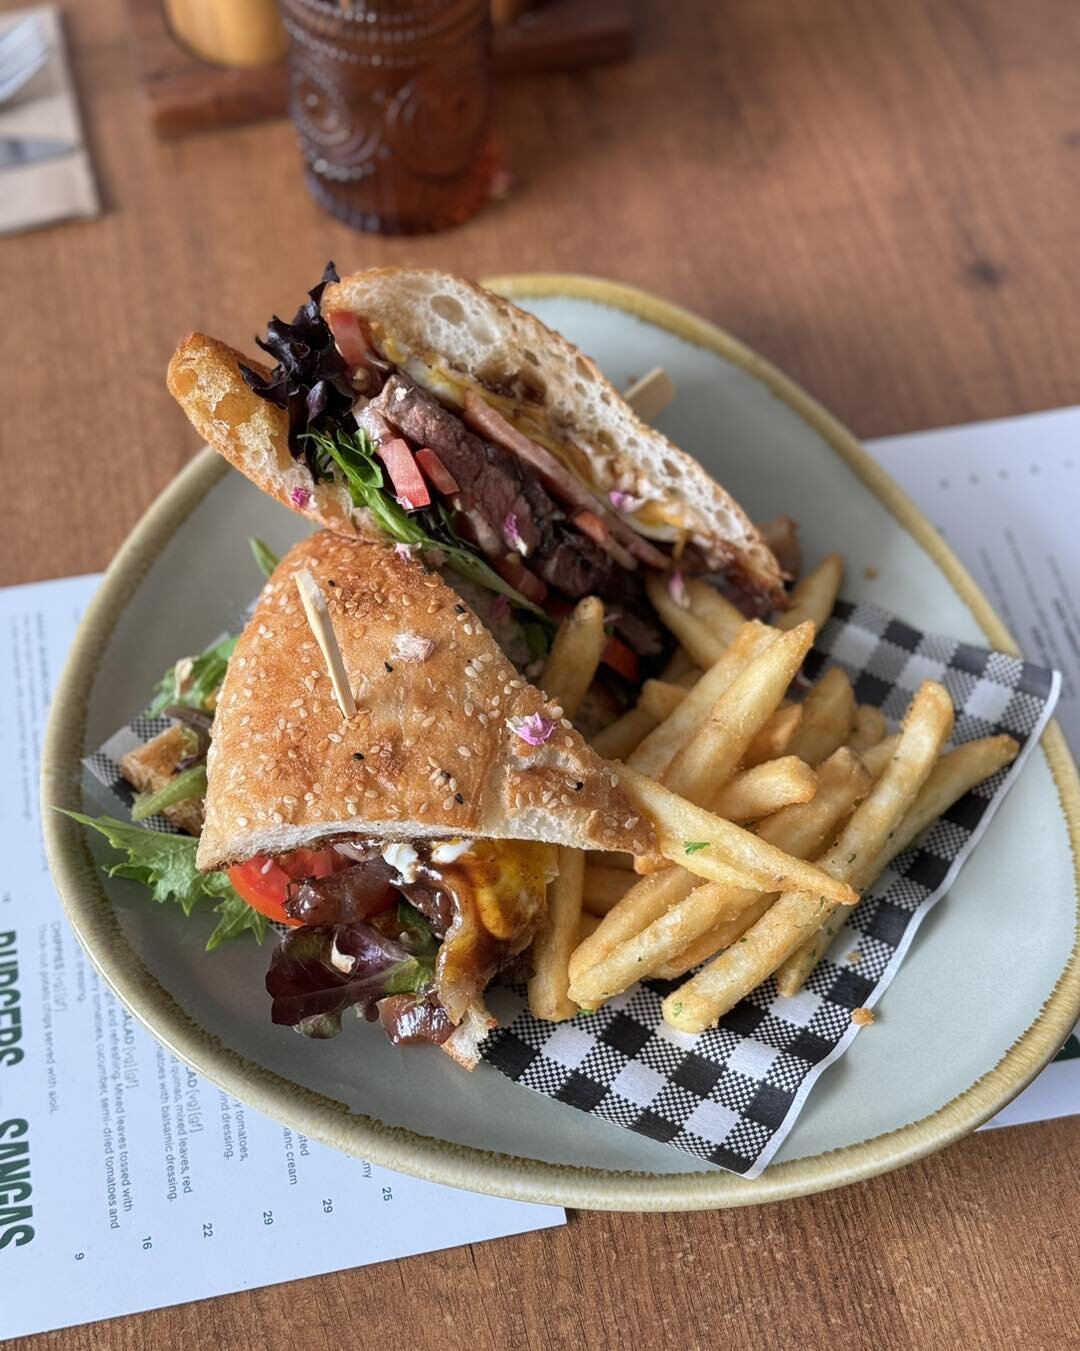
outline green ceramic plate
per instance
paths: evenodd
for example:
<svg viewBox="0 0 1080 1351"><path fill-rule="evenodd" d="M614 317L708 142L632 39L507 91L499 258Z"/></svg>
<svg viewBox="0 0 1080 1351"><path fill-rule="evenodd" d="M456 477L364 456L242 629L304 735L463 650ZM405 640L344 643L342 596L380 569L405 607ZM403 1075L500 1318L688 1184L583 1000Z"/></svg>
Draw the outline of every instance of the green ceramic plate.
<svg viewBox="0 0 1080 1351"><path fill-rule="evenodd" d="M432 1048L393 1049L376 1030L356 1024L335 1041L314 1044L269 1024L263 987L266 953L240 943L207 958L202 928L146 904L132 884L104 880L81 831L55 813L45 812L51 865L72 922L106 982L160 1039L203 1074L252 1105L348 1153L449 1184L524 1199L593 1208L670 1209L730 1206L772 1200L856 1181L941 1148L981 1123L1021 1089L1057 1050L1080 1013L1080 968L1075 947L1080 787L1060 733L1053 725L950 895L928 918L881 1006L878 1021L821 1080L774 1164L755 1182L710 1169L668 1148L532 1094L484 1066L469 1076ZM931 527L839 425L774 369L716 328L640 292L586 278L539 276L500 279L495 283L595 356L617 385L661 362L680 391L658 425L705 463L759 520L786 510L800 518L808 557L840 548L849 563L845 595L874 600L927 629L1009 649L1012 641L988 603ZM258 589L245 538L256 533L281 550L305 529L206 450L162 495L122 548L81 628L58 692L43 762L46 802L82 806L80 758L140 708L161 668L221 630Z"/></svg>

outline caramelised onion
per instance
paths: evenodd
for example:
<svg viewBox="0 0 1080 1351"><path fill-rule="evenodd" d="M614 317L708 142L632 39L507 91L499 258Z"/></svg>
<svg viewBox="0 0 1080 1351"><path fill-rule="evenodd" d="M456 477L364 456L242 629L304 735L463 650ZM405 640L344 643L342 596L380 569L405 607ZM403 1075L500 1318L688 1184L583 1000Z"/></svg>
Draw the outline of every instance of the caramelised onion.
<svg viewBox="0 0 1080 1351"><path fill-rule="evenodd" d="M454 1026L446 1012L433 996L410 994L390 995L378 1002L379 1016L386 1034L394 1044L411 1044L419 1042L443 1044L453 1032Z"/></svg>
<svg viewBox="0 0 1080 1351"><path fill-rule="evenodd" d="M345 924L364 919L387 909L395 902L396 894L390 883L397 875L395 870L380 857L375 857L323 878L309 878L290 884L288 897L283 908L289 918L304 925L322 925Z"/></svg>

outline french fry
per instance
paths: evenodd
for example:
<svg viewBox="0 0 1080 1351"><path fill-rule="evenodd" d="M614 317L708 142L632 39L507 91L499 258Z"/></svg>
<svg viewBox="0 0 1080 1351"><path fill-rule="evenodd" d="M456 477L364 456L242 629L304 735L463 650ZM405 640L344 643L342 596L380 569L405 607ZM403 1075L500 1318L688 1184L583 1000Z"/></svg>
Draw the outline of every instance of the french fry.
<svg viewBox="0 0 1080 1351"><path fill-rule="evenodd" d="M1019 751L1019 744L1006 734L966 743L940 758L934 766L911 806L878 855L865 870L865 884L869 885L899 853L903 852L925 829L970 789L1013 761ZM781 994L795 994L804 983L840 928L841 916L835 913L781 968L778 982Z"/></svg>
<svg viewBox="0 0 1080 1351"><path fill-rule="evenodd" d="M584 851L560 845L558 852L559 872L547 889L548 912L546 922L534 939L532 949L534 972L528 983L528 1007L535 1017L550 1021L562 1021L574 1016L579 1009L567 996L569 983L568 967L570 956L576 946L581 917L584 874Z"/></svg>
<svg viewBox="0 0 1080 1351"><path fill-rule="evenodd" d="M686 801L657 783L625 767L619 773L619 782L630 801L653 821L663 855L703 879L764 891L803 889L825 898L827 903L851 905L857 901L857 893L845 883L826 874L819 868L793 857L759 837Z"/></svg>
<svg viewBox="0 0 1080 1351"><path fill-rule="evenodd" d="M579 922L577 938L578 945L595 932L600 922L600 918L583 910Z"/></svg>
<svg viewBox="0 0 1080 1351"><path fill-rule="evenodd" d="M666 720L686 697L687 690L680 685L650 678L644 682L640 692L638 706L655 719L657 723Z"/></svg>
<svg viewBox="0 0 1080 1351"><path fill-rule="evenodd" d="M675 757L663 776L663 780L673 793L699 805L709 800L734 771L750 743L775 709L802 663L813 641L814 627L808 623L781 635L748 663L716 701L708 716Z"/></svg>
<svg viewBox="0 0 1080 1351"><path fill-rule="evenodd" d="M803 705L784 703L772 714L749 745L743 758L743 768L748 769L769 761L777 759L786 754L801 724L803 716Z"/></svg>
<svg viewBox="0 0 1080 1351"><path fill-rule="evenodd" d="M847 743L852 749L858 752L867 750L881 742L888 733L887 721L881 710L873 705L861 704L855 709L853 727Z"/></svg>
<svg viewBox="0 0 1080 1351"><path fill-rule="evenodd" d="M606 946L599 942L593 951L600 954L587 970L580 963L574 970L571 988L580 988L583 1000L591 1006L626 987L619 981L631 982L652 974L664 975L668 964L675 966L671 979L677 977L741 935L773 901L776 895L706 884L679 896L685 888L669 885L661 898L654 892L651 905L636 907L637 931L624 922L616 942L614 922L608 926ZM777 813L766 824L772 843L797 857L820 853L859 798L869 789L870 778L855 755L843 748L823 766L819 801ZM698 956L692 951L708 934L714 943Z"/></svg>
<svg viewBox="0 0 1080 1351"><path fill-rule="evenodd" d="M677 646L675 650L661 674L662 679L671 683L677 682L682 678L689 675L700 676L701 669L682 646Z"/></svg>
<svg viewBox="0 0 1080 1351"><path fill-rule="evenodd" d="M796 756L786 756L738 773L726 782L709 805L716 814L739 824L760 820L789 805L808 802L816 792L817 778L813 770Z"/></svg>
<svg viewBox="0 0 1080 1351"><path fill-rule="evenodd" d="M606 759L627 759L658 725L658 720L639 707L629 710L614 722L593 736L591 743L597 754Z"/></svg>
<svg viewBox="0 0 1080 1351"><path fill-rule="evenodd" d="M616 906L604 916L598 929L574 951L568 964L571 983L585 970L599 962L616 947L646 927L673 905L687 896L699 883L697 878L680 868L668 868L666 871L642 878L624 895Z"/></svg>
<svg viewBox="0 0 1080 1351"><path fill-rule="evenodd" d="M685 584L690 610L698 618L717 636L726 644L730 643L746 621L746 617L737 608L706 581L699 579L688 579Z"/></svg>
<svg viewBox="0 0 1080 1351"><path fill-rule="evenodd" d="M708 715L717 699L752 659L778 638L777 632L756 621L746 623L723 654L705 673L670 716L653 729L627 758L627 764L638 772L656 777L662 773Z"/></svg>
<svg viewBox="0 0 1080 1351"><path fill-rule="evenodd" d="M832 612L843 576L843 561L840 555L835 553L828 556L795 587L791 597L792 603L789 609L776 617L775 626L784 630L790 629L809 619L814 623L817 630L822 629Z"/></svg>
<svg viewBox="0 0 1080 1351"><path fill-rule="evenodd" d="M858 753L860 759L872 777L876 779L882 774L894 757L900 739L899 734L892 734L868 749Z"/></svg>
<svg viewBox="0 0 1080 1351"><path fill-rule="evenodd" d="M559 627L545 665L540 684L552 701L562 706L564 717L573 719L595 675L605 643L603 602L591 596L581 600Z"/></svg>
<svg viewBox="0 0 1080 1351"><path fill-rule="evenodd" d="M753 901L742 911L730 919L718 924L701 935L678 956L658 966L650 972L650 978L676 980L733 944L756 923L775 901L776 894L758 893Z"/></svg>
<svg viewBox="0 0 1080 1351"><path fill-rule="evenodd" d="M782 570L791 577L797 577L801 569L801 551L796 522L789 516L783 515L764 522L757 522L757 528L767 546L776 558Z"/></svg>
<svg viewBox="0 0 1080 1351"><path fill-rule="evenodd" d="M685 1032L700 1032L712 1024L769 975L774 972L831 918L838 906L820 890L785 888L782 895L740 939L664 1001L663 1016L671 1025ZM909 707L896 754L830 850L819 861L820 870L836 881L861 883L925 781L953 725L953 707L943 686L929 681L923 684Z"/></svg>
<svg viewBox="0 0 1080 1351"><path fill-rule="evenodd" d="M609 912L636 882L635 874L630 871L601 865L587 864L585 869L583 891L583 905L585 910L599 917Z"/></svg>
<svg viewBox="0 0 1080 1351"><path fill-rule="evenodd" d="M667 628L674 634L696 664L706 669L714 665L722 655L727 643L686 605L679 604L668 590L667 579L655 572L649 572L646 578L646 593Z"/></svg>
<svg viewBox="0 0 1080 1351"><path fill-rule="evenodd" d="M847 740L851 732L855 714L855 699L850 681L842 669L835 667L828 671L810 691L803 704L803 717L799 728L788 747L788 752L797 755L811 765L817 765Z"/></svg>
<svg viewBox="0 0 1080 1351"><path fill-rule="evenodd" d="M609 951L601 961L580 971L571 982L570 997L583 1008L593 1009L651 973L656 966L685 950L689 943L722 918L730 921L758 899L760 893L708 883L696 886L680 903L669 908L644 929Z"/></svg>

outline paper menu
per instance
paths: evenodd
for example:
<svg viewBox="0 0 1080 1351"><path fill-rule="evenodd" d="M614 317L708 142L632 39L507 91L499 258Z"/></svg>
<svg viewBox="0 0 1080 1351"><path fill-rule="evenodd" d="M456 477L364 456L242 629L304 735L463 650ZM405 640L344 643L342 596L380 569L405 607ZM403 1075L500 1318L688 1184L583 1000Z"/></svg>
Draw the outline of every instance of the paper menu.
<svg viewBox="0 0 1080 1351"><path fill-rule="evenodd" d="M870 441L867 447L937 527L999 611L1026 656L1062 671L1062 691L1056 714L1074 755L1080 760L1080 531L1076 530L1080 502L1080 407ZM1080 1026L1056 1060L985 1128L1006 1126L1080 1113Z"/></svg>
<svg viewBox="0 0 1080 1351"><path fill-rule="evenodd" d="M1008 625L1027 658L1063 672L1062 692L1056 715L1075 754L1080 758L1080 532L1076 529L1080 502L1080 407L877 440L866 447L904 488L957 553Z"/></svg>
<svg viewBox="0 0 1080 1351"><path fill-rule="evenodd" d="M9 859L19 863L0 883L0 1262L5 1276L0 1305L0 1339L562 1223L564 1211L454 1191L341 1156L249 1109L203 1080L161 1047L104 988L67 923L47 870L39 825L38 766L48 697L82 612L99 579L84 577L0 590L0 814Z"/></svg>

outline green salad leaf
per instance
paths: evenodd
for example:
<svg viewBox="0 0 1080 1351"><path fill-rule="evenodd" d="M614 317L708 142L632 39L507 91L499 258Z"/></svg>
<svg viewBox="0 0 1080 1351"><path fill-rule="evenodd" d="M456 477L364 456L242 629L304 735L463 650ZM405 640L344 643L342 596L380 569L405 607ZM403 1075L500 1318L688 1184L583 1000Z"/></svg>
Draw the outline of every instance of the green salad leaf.
<svg viewBox="0 0 1080 1351"><path fill-rule="evenodd" d="M207 780L206 765L204 761L176 775L161 788L153 792L140 794L136 799L132 812L132 819L138 823L180 802L204 798L207 790Z"/></svg>
<svg viewBox="0 0 1080 1351"><path fill-rule="evenodd" d="M254 560L265 577L269 579L276 568L280 560L269 548L264 542L256 537L249 537L249 544Z"/></svg>
<svg viewBox="0 0 1080 1351"><path fill-rule="evenodd" d="M175 902L188 917L203 901L212 901L219 920L206 945L209 952L222 942L248 931L261 943L268 927L266 918L249 906L235 891L224 872L200 873L196 865L197 840L191 836L167 834L105 816L96 818L59 808L64 814L103 835L112 847L128 856L106 868L108 875L127 878L144 884L158 903Z"/></svg>
<svg viewBox="0 0 1080 1351"><path fill-rule="evenodd" d="M495 593L505 595L515 607L537 616L539 624L551 628L551 622L545 612L511 586L480 557L462 544L454 533L448 512L439 503L437 510L408 513L387 489L374 442L362 428L350 433L339 428L332 433L308 432L301 438L313 441L321 454L333 462L342 476L354 505L369 509L382 528L394 541L408 546L440 551L453 571ZM425 526L425 518L429 518L438 535Z"/></svg>
<svg viewBox="0 0 1080 1351"><path fill-rule="evenodd" d="M228 663L237 642L236 636L226 635L208 646L199 655L182 659L167 669L155 688L155 694L147 711L150 716L157 716L169 705L179 704L210 713L210 701L223 681Z"/></svg>

